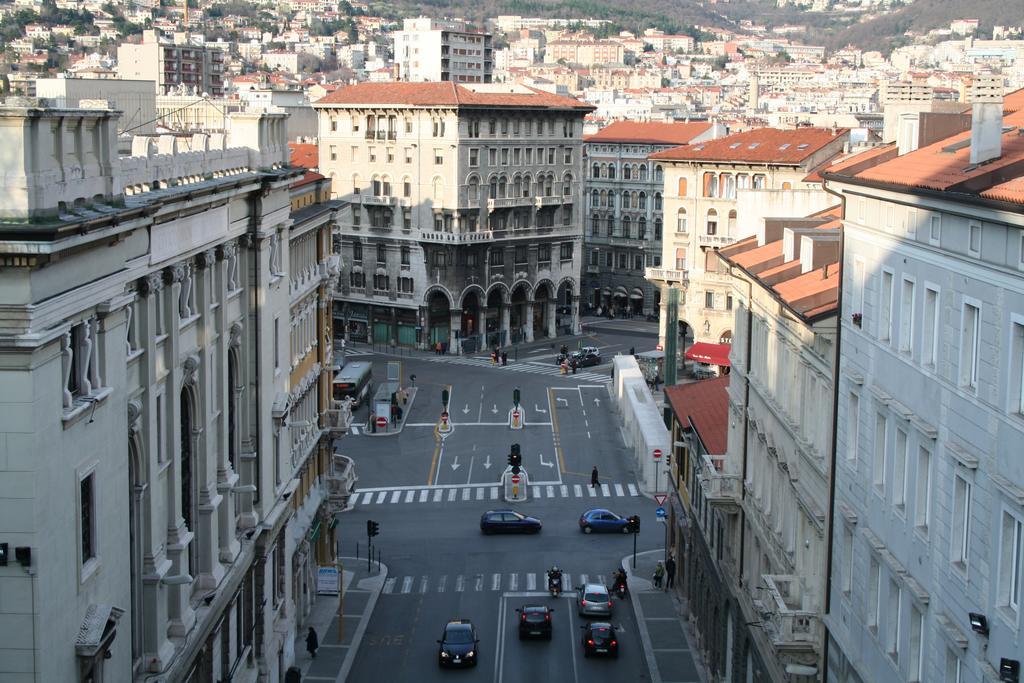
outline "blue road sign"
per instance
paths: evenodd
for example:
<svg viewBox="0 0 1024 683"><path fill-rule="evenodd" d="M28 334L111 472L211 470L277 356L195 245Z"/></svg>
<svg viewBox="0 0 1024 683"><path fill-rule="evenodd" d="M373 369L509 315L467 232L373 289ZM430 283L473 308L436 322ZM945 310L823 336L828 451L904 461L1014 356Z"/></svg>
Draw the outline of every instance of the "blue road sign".
<svg viewBox="0 0 1024 683"><path fill-rule="evenodd" d="M658 507L655 512L656 516L660 519L664 519L667 515L665 508L662 507Z"/></svg>

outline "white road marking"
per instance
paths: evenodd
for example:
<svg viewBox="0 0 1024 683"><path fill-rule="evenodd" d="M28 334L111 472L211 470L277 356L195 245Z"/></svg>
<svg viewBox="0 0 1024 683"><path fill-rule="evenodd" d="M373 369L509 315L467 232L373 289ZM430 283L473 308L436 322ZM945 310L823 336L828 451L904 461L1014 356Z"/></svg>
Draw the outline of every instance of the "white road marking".
<svg viewBox="0 0 1024 683"><path fill-rule="evenodd" d="M533 491L533 494L534 498L540 498L541 496L541 491L540 486L534 486L532 487Z"/></svg>
<svg viewBox="0 0 1024 683"><path fill-rule="evenodd" d="M436 502L440 502L443 495L444 491L443 489L437 489L433 497L433 502L438 503Z"/></svg>
<svg viewBox="0 0 1024 683"><path fill-rule="evenodd" d="M393 592L396 580L394 577L386 579L383 587L382 592L386 594L390 594Z"/></svg>
<svg viewBox="0 0 1024 683"><path fill-rule="evenodd" d="M383 503L384 501L387 496L387 492L380 492L380 493L377 498L376 503L379 504Z"/></svg>
<svg viewBox="0 0 1024 683"><path fill-rule="evenodd" d="M571 575L568 573L563 571L563 592L566 590L571 590L573 586L571 579Z"/></svg>
<svg viewBox="0 0 1024 683"><path fill-rule="evenodd" d="M408 503L412 502L415 497L415 491L413 490L409 490L406 494L404 503Z"/></svg>
<svg viewBox="0 0 1024 683"><path fill-rule="evenodd" d="M624 492L623 488L621 484L615 484L614 487L616 496L621 496L625 495Z"/></svg>
<svg viewBox="0 0 1024 683"><path fill-rule="evenodd" d="M456 579L455 586L455 592L463 592L465 588L465 579L463 575L458 575Z"/></svg>
<svg viewBox="0 0 1024 683"><path fill-rule="evenodd" d="M482 500L484 499L485 489L481 487L481 488L476 489L476 500Z"/></svg>
<svg viewBox="0 0 1024 683"><path fill-rule="evenodd" d="M410 593L413 581L413 577L409 576L405 576L402 585L400 593L405 594Z"/></svg>
<svg viewBox="0 0 1024 683"><path fill-rule="evenodd" d="M395 491L392 496L390 502L391 503L393 504L398 502L401 497L402 492L400 491Z"/></svg>
<svg viewBox="0 0 1024 683"><path fill-rule="evenodd" d="M459 490L454 488L449 491L448 502L453 502L455 499L458 492L458 491Z"/></svg>
<svg viewBox="0 0 1024 683"><path fill-rule="evenodd" d="M437 588L437 593L444 593L446 590L447 575L443 575L439 580Z"/></svg>
<svg viewBox="0 0 1024 683"><path fill-rule="evenodd" d="M637 488L634 484L630 483L631 484L628 484L629 495L631 496L635 496L639 495L638 492Z"/></svg>
<svg viewBox="0 0 1024 683"><path fill-rule="evenodd" d="M528 591L532 591L536 590L536 573L527 573L526 578L526 586Z"/></svg>
<svg viewBox="0 0 1024 683"><path fill-rule="evenodd" d="M492 576L491 586L491 590L496 591L500 590L501 586L501 573L494 573Z"/></svg>
<svg viewBox="0 0 1024 683"><path fill-rule="evenodd" d="M578 497L582 497L582 486L579 484L574 484L573 486L574 496L578 498Z"/></svg>
<svg viewBox="0 0 1024 683"><path fill-rule="evenodd" d="M491 487L490 492L490 496L491 500L495 500L498 498L499 492L499 488L497 487Z"/></svg>
<svg viewBox="0 0 1024 683"><path fill-rule="evenodd" d="M568 497L568 489L567 485L561 485L560 488L560 495L563 497Z"/></svg>
<svg viewBox="0 0 1024 683"><path fill-rule="evenodd" d="M602 484L601 487L602 495L608 497L606 496L610 496L610 488L608 484Z"/></svg>
<svg viewBox="0 0 1024 683"><path fill-rule="evenodd" d="M550 485L549 485L547 486L546 487L546 495L549 499L550 498L554 497L554 486Z"/></svg>
<svg viewBox="0 0 1024 683"><path fill-rule="evenodd" d="M353 494L352 494L349 499L349 504L353 506L355 506L359 499L360 495L358 492Z"/></svg>
<svg viewBox="0 0 1024 683"><path fill-rule="evenodd" d="M580 577L580 586L584 586L588 583L589 583L587 574L581 574Z"/></svg>
<svg viewBox="0 0 1024 683"><path fill-rule="evenodd" d="M462 490L462 501L466 501L470 500L471 493L470 489L467 488Z"/></svg>
<svg viewBox="0 0 1024 683"><path fill-rule="evenodd" d="M596 497L596 488L592 486L591 485L588 489L589 495L591 497Z"/></svg>
<svg viewBox="0 0 1024 683"><path fill-rule="evenodd" d="M353 435L359 435L359 428L354 425L350 425L350 430Z"/></svg>
<svg viewBox="0 0 1024 683"><path fill-rule="evenodd" d="M423 594L427 592L429 577L424 575L421 579L419 593Z"/></svg>
<svg viewBox="0 0 1024 683"><path fill-rule="evenodd" d="M428 497L429 491L430 490L425 489L420 492L419 501L421 503L426 502Z"/></svg>
<svg viewBox="0 0 1024 683"><path fill-rule="evenodd" d="M509 574L508 590L513 591L518 591L518 574Z"/></svg>

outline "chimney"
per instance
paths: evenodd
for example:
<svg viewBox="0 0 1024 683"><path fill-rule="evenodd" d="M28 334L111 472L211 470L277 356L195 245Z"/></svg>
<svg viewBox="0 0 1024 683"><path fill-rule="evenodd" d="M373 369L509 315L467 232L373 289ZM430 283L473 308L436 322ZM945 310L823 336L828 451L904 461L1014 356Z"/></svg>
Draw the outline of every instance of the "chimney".
<svg viewBox="0 0 1024 683"><path fill-rule="evenodd" d="M968 99L972 106L972 118L970 144L970 165L977 165L996 159L1001 155L1003 100L1003 82L1001 76L988 74L975 76L968 90Z"/></svg>

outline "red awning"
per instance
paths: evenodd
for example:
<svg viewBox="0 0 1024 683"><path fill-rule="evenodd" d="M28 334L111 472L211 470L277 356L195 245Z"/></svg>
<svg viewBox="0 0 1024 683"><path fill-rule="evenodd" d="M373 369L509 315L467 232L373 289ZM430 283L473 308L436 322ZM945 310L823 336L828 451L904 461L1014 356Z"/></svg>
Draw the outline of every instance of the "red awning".
<svg viewBox="0 0 1024 683"><path fill-rule="evenodd" d="M714 344L702 342L695 342L684 354L686 359L717 366L730 366L729 356L731 345L727 344Z"/></svg>

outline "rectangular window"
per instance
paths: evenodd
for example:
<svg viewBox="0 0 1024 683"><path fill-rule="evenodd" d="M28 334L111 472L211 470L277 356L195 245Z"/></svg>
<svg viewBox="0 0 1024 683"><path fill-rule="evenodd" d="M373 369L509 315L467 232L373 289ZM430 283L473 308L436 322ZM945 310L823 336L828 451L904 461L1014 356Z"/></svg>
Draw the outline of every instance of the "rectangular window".
<svg viewBox="0 0 1024 683"><path fill-rule="evenodd" d="M849 594L852 590L854 562L854 538L852 530L844 524L843 529L842 563L841 576L842 581L841 586L844 593Z"/></svg>
<svg viewBox="0 0 1024 683"><path fill-rule="evenodd" d="M929 223L929 240L932 245L939 246L941 239L941 214L930 216Z"/></svg>
<svg viewBox="0 0 1024 683"><path fill-rule="evenodd" d="M551 259L551 244L543 244L538 246L538 261L544 263L549 263Z"/></svg>
<svg viewBox="0 0 1024 683"><path fill-rule="evenodd" d="M859 314L863 314L864 310L864 297L866 276L866 267L864 261L860 260L855 260L854 266L853 297L853 313Z"/></svg>
<svg viewBox="0 0 1024 683"><path fill-rule="evenodd" d="M599 250L591 250L590 257L590 265L595 266L599 266L599 260L600 254Z"/></svg>
<svg viewBox="0 0 1024 683"><path fill-rule="evenodd" d="M705 291L705 308L710 309L714 309L714 292L710 291Z"/></svg>
<svg viewBox="0 0 1024 683"><path fill-rule="evenodd" d="M552 147L547 149L547 165L551 165L555 164L555 154L556 148Z"/></svg>
<svg viewBox="0 0 1024 683"><path fill-rule="evenodd" d="M900 306L899 350L907 354L912 353L913 345L913 325L915 290L915 283L911 280L904 278L902 281Z"/></svg>
<svg viewBox="0 0 1024 683"><path fill-rule="evenodd" d="M471 148L469 151L469 167L477 167L479 164L479 149L475 148Z"/></svg>
<svg viewBox="0 0 1024 683"><path fill-rule="evenodd" d="M908 444L907 433L897 427L895 434L893 469L893 505L902 513L905 508L907 475L906 477Z"/></svg>
<svg viewBox="0 0 1024 683"><path fill-rule="evenodd" d="M499 266L504 265L504 250L500 248L495 248L490 251L489 262L490 266Z"/></svg>
<svg viewBox="0 0 1024 683"><path fill-rule="evenodd" d="M1019 615L1021 602L1022 582L1022 564L1024 564L1024 521L1007 511L1003 510L1000 534L1000 553L998 577L998 604L1011 612L1013 616L1012 622L1016 625Z"/></svg>
<svg viewBox="0 0 1024 683"><path fill-rule="evenodd" d="M525 156L525 165L532 165L533 161L533 148L526 148L524 152Z"/></svg>
<svg viewBox="0 0 1024 683"><path fill-rule="evenodd" d="M732 310L733 306L733 299L732 294L727 294L726 297L726 310Z"/></svg>
<svg viewBox="0 0 1024 683"><path fill-rule="evenodd" d="M855 463L858 455L859 441L860 416L859 403L859 395L851 391L848 398L847 422L848 430L847 448L846 453L848 462Z"/></svg>
<svg viewBox="0 0 1024 683"><path fill-rule="evenodd" d="M503 166L509 166L510 152L509 148L501 148L501 162Z"/></svg>
<svg viewBox="0 0 1024 683"><path fill-rule="evenodd" d="M973 390L977 390L980 335L980 306L967 302L963 303L960 346L960 384Z"/></svg>
<svg viewBox="0 0 1024 683"><path fill-rule="evenodd" d="M947 649L946 654L945 677L944 679L945 683L964 683L962 667L962 663L958 655L953 651Z"/></svg>
<svg viewBox="0 0 1024 683"><path fill-rule="evenodd" d="M868 612L867 617L867 626L873 633L877 634L879 622L879 617L881 609L881 595L880 591L881 579L881 569L878 560L873 554L870 558L870 564L868 586L869 593L867 605Z"/></svg>
<svg viewBox="0 0 1024 683"><path fill-rule="evenodd" d="M926 287L925 292L923 313L922 348L922 362L926 367L935 368L937 364L937 358L939 346L939 327L940 313L939 304L940 300L938 291L931 287Z"/></svg>
<svg viewBox="0 0 1024 683"><path fill-rule="evenodd" d="M916 528L927 536L930 523L930 508L931 486L931 452L923 446L919 446L917 462L914 523Z"/></svg>
<svg viewBox="0 0 1024 683"><path fill-rule="evenodd" d="M486 151L488 151L488 160L490 166L497 166L497 148L490 148Z"/></svg>
<svg viewBox="0 0 1024 683"><path fill-rule="evenodd" d="M394 152L394 148L388 147L386 150L386 155L387 163L393 164L395 159Z"/></svg>
<svg viewBox="0 0 1024 683"><path fill-rule="evenodd" d="M899 644L902 616L902 590L891 577L889 583L889 599L887 617L886 642L886 653L899 665Z"/></svg>
<svg viewBox="0 0 1024 683"><path fill-rule="evenodd" d="M675 270L685 271L687 268L686 248L676 248L675 265Z"/></svg>
<svg viewBox="0 0 1024 683"><path fill-rule="evenodd" d="M351 161L358 162L359 158L359 147L355 146L351 146Z"/></svg>
<svg viewBox="0 0 1024 683"><path fill-rule="evenodd" d="M406 164L413 164L413 159L412 148L406 147L404 150L404 158Z"/></svg>
<svg viewBox="0 0 1024 683"><path fill-rule="evenodd" d="M573 162L573 152L572 148L565 148L564 151L564 159L563 157L564 164L571 165Z"/></svg>
<svg viewBox="0 0 1024 683"><path fill-rule="evenodd" d="M336 161L337 159L337 147L334 145L330 145L329 149L330 151L330 160L332 161Z"/></svg>
<svg viewBox="0 0 1024 683"><path fill-rule="evenodd" d="M560 259L563 261L567 261L573 258L573 242L564 242L560 244Z"/></svg>
<svg viewBox="0 0 1024 683"><path fill-rule="evenodd" d="M957 473L954 477L954 502L952 522L952 541L951 556L952 562L962 570L966 570L969 557L969 543L972 485Z"/></svg>
<svg viewBox="0 0 1024 683"><path fill-rule="evenodd" d="M874 449L873 470L872 474L873 482L876 492L884 497L885 491L886 443L887 417L880 413L876 415L876 421L874 439Z"/></svg>
<svg viewBox="0 0 1024 683"><path fill-rule="evenodd" d="M513 149L513 164L517 166L522 165L522 149L517 147Z"/></svg>
<svg viewBox="0 0 1024 683"><path fill-rule="evenodd" d="M892 316L893 282L893 272L883 271L881 274L881 280L879 296L879 319L878 338L882 341L891 341Z"/></svg>
<svg viewBox="0 0 1024 683"><path fill-rule="evenodd" d="M273 334L273 361L275 370L280 369L280 321L279 317L274 317Z"/></svg>
<svg viewBox="0 0 1024 683"><path fill-rule="evenodd" d="M377 161L376 152L375 147L368 147L368 159L371 164Z"/></svg>
<svg viewBox="0 0 1024 683"><path fill-rule="evenodd" d="M93 472L80 480L80 498L79 502L80 508L80 534L81 564L84 565L97 557L95 538L96 529L95 510L95 473Z"/></svg>
<svg viewBox="0 0 1024 683"><path fill-rule="evenodd" d="M444 158L443 155L443 151L438 148L434 148L434 161L435 165L443 165Z"/></svg>
<svg viewBox="0 0 1024 683"><path fill-rule="evenodd" d="M924 668L924 635L923 614L915 604L911 604L908 662L909 669L908 682L917 683L921 681Z"/></svg>
<svg viewBox="0 0 1024 683"><path fill-rule="evenodd" d="M974 223L969 224L969 240L968 251L971 256L980 257L982 245L982 228L980 224Z"/></svg>
<svg viewBox="0 0 1024 683"><path fill-rule="evenodd" d="M401 265L410 265L410 248L406 246L402 246L400 252Z"/></svg>

